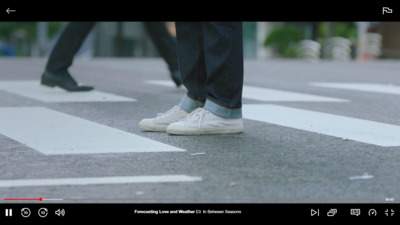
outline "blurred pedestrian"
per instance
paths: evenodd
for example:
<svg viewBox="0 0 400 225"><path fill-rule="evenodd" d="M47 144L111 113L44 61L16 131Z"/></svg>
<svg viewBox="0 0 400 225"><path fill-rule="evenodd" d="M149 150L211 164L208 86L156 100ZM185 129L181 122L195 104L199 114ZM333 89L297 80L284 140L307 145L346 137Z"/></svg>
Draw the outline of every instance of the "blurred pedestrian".
<svg viewBox="0 0 400 225"><path fill-rule="evenodd" d="M176 27L178 46L178 56L182 82L188 91L179 104L164 113L159 113L156 118L144 119L139 123L139 127L146 131L165 131L170 134L183 135L219 134L236 133L241 133L243 129L242 110L243 64L242 22L177 22Z"/></svg>
<svg viewBox="0 0 400 225"><path fill-rule="evenodd" d="M94 88L90 86L79 86L78 84L68 72L68 68L72 65L74 56L77 53L87 36L95 25L95 22L70 22L66 27L58 40L51 53L46 65L45 71L42 75L41 80L41 84L52 87L58 86L68 91L89 91Z"/></svg>
<svg viewBox="0 0 400 225"><path fill-rule="evenodd" d="M94 88L90 86L80 86L74 79L68 71L68 68L72 65L74 56L78 51L89 33L93 28L96 22L70 22L65 29L54 47L47 62L45 70L41 78L41 84L52 87L57 86L71 92L82 91L89 91ZM165 22L145 22L144 24L157 49L166 62L167 62L171 77L177 86L181 85L177 55L176 44L176 40L168 32Z"/></svg>

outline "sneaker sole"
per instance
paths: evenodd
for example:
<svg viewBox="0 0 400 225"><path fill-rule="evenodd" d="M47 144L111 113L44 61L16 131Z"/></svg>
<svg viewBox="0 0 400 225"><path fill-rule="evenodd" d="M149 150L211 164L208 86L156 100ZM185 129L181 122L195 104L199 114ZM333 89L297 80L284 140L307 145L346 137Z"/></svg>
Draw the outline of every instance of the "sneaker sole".
<svg viewBox="0 0 400 225"><path fill-rule="evenodd" d="M139 128L140 128L145 131L158 132L166 132L168 125L153 125L139 124Z"/></svg>
<svg viewBox="0 0 400 225"><path fill-rule="evenodd" d="M171 128L167 128L166 131L168 134L177 135L204 135L223 134L229 134L242 133L243 131L243 127L239 127L235 128L234 127L227 129L228 128L218 130L212 129L207 130L202 130L199 132L196 130L183 130Z"/></svg>

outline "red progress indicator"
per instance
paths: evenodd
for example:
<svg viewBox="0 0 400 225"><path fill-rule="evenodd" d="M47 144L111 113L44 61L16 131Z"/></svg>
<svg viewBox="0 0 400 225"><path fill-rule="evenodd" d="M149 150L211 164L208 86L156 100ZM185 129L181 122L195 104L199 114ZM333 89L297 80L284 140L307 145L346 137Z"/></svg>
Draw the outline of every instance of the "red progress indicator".
<svg viewBox="0 0 400 225"><path fill-rule="evenodd" d="M44 200L41 198L35 199L21 198L6 198L3 200L7 200L5 201L9 200L14 201L14 200L18 200L29 201L29 200L34 201L40 201Z"/></svg>

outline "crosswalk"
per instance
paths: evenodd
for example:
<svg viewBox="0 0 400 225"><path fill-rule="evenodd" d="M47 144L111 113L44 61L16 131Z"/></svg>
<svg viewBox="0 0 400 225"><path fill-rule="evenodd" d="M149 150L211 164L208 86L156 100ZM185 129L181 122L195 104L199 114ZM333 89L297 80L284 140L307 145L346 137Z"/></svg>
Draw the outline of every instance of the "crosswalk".
<svg viewBox="0 0 400 225"><path fill-rule="evenodd" d="M384 147L400 146L400 126L371 121L366 120L307 110L268 104L245 104L243 107L243 118L282 126L306 131L341 138ZM351 102L349 100L322 96L270 89L266 88L244 85L243 90L243 98L265 102L309 102L342 103ZM312 82L308 85L319 87L345 89L355 91L362 91L400 95L400 87L389 85L361 83L330 83ZM148 84L158 85L168 87L174 87L171 81L165 80L147 80Z"/></svg>
<svg viewBox="0 0 400 225"><path fill-rule="evenodd" d="M180 152L185 150L110 127L42 107L0 107L0 133L8 137L26 145L44 154L85 154L108 153L141 152ZM243 105L244 118L248 119L336 137L346 138L356 141L385 147L390 146L400 146L400 126L325 113L308 110L280 106L271 104L275 102L309 102L342 103L349 102L349 100L266 88L244 85L243 92L243 98L266 102L270 104L248 104ZM135 99L98 91L77 93L69 93L59 89L53 89L40 86L38 81L0 81L0 90L45 102L114 101L126 102L125 101L135 102ZM390 94L400 94L400 87L393 86L389 88L384 85L359 83L346 84L342 83L310 83L310 86L315 86L329 88L338 88L357 91L366 91ZM176 88L170 80L147 80L146 84Z"/></svg>
<svg viewBox="0 0 400 225"><path fill-rule="evenodd" d="M100 153L185 152L186 150L111 127L43 107L33 106L31 107L0 107L0 134L17 141L45 155L99 154ZM400 126L338 115L277 105L280 102L288 102L347 103L351 100L324 96L245 85L243 89L243 98L262 102L257 104L244 104L243 113L245 119L292 128L304 131L352 140L362 143L385 147L400 146ZM78 93L67 93L61 89L41 87L38 80L24 80L20 81L0 81L0 90L20 96L48 103L75 102L137 102L136 99L98 91ZM78 178L43 179L34 180L0 180L0 187L11 187L45 185L76 185L126 183L157 182L190 182L201 181L202 177L192 177L184 175L162 175L158 176ZM343 89L351 91L364 91L395 95L400 95L400 88L395 86L388 86L376 84L354 83L321 83L315 82L308 85L316 87ZM146 80L147 85L155 85L176 88L170 80Z"/></svg>
<svg viewBox="0 0 400 225"><path fill-rule="evenodd" d="M0 107L0 134L12 139L45 155L64 155L87 154L116 153L163 152L185 152L186 150L169 145L124 131L50 109L43 107ZM29 81L0 81L0 90L20 96L48 103L87 102L136 102L136 99L98 91L71 93L58 88L48 88L40 85L38 80ZM34 179L12 179L0 180L0 188L6 188L40 186L87 185L92 185L146 183L195 182L201 181L202 177L191 176L180 174L164 174L160 175L94 177Z"/></svg>

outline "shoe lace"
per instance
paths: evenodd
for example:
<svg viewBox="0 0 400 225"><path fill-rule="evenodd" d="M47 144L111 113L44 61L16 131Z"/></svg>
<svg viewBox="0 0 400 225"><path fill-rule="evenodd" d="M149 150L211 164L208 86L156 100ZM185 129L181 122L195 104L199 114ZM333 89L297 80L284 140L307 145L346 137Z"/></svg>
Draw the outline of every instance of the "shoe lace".
<svg viewBox="0 0 400 225"><path fill-rule="evenodd" d="M164 117L172 112L176 111L180 109L178 106L174 106L174 107L164 113L159 113L158 112L157 117Z"/></svg>
<svg viewBox="0 0 400 225"><path fill-rule="evenodd" d="M205 116L207 112L207 111L202 108L198 108L193 111L193 112L186 116L184 120L188 121L192 121L193 123L197 123L197 130L199 136L200 134L201 127L202 125L203 119Z"/></svg>
<svg viewBox="0 0 400 225"><path fill-rule="evenodd" d="M164 119L166 117L170 115L170 114L180 110L182 109L178 106L174 106L174 107L164 113L158 113L156 118L154 119L157 120Z"/></svg>

